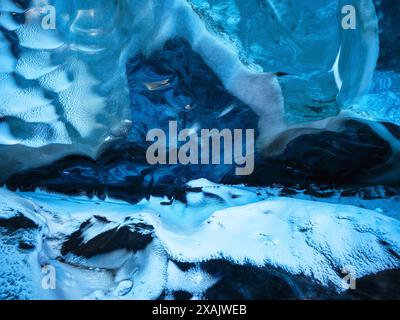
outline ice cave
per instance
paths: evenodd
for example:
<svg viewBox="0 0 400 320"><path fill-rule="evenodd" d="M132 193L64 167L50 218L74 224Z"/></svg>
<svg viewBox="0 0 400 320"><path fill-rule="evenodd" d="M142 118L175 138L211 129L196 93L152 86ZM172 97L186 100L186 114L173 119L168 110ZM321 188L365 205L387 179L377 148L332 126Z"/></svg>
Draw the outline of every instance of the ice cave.
<svg viewBox="0 0 400 320"><path fill-rule="evenodd" d="M0 0L0 300L56 299L203 300L315 299L319 300L400 299L400 4L394 0ZM180 131L175 140L164 138L166 163L148 161L149 131L167 132L172 121ZM205 129L226 133L196 159L198 136ZM237 174L245 153L250 154L254 169L248 174ZM247 146L244 134L231 143L232 133L254 132L252 150ZM190 152L185 161L176 160Z"/></svg>

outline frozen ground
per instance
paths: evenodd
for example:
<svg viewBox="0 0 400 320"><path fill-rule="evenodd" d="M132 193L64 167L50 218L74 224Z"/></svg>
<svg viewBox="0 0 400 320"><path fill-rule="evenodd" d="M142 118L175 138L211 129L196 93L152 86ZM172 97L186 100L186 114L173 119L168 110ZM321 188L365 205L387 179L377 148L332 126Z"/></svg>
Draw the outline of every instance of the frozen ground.
<svg viewBox="0 0 400 320"><path fill-rule="evenodd" d="M350 272L356 279L387 270L399 269L400 263L400 223L394 211L389 216L381 209L371 210L353 206L275 196L273 189L258 190L250 188L220 186L201 179L189 183L191 188L187 195L187 204L154 197L134 205L110 199L103 201L81 197L64 197L41 192L27 193L12 193L4 189L0 191L2 246L0 257L3 282L0 293L4 299L11 294L18 298L97 299L140 299L173 298L176 292L185 293L192 298L204 298L227 275L212 270L210 262L228 263L232 266L239 266L265 270L290 284L290 290L297 291L298 297L310 297L310 287L315 289L314 298L324 298L330 295L340 295L345 290L343 278ZM42 290L41 266L53 265L56 276L56 290ZM35 227L10 230L10 218L25 217L34 222ZM32 247L21 249L20 243L25 238L29 238ZM10 241L18 237L19 241Z"/></svg>

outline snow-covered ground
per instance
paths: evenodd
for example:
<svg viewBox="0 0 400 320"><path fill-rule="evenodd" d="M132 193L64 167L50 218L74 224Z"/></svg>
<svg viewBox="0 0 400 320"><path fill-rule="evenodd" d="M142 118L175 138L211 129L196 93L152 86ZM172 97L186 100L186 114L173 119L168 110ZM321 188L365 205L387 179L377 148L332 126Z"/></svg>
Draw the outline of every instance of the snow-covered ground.
<svg viewBox="0 0 400 320"><path fill-rule="evenodd" d="M17 231L29 234L34 247L27 251L12 245L10 232L1 227L0 270L8 280L1 283L0 295L6 298L6 292L13 292L21 298L87 299L155 299L165 294L180 290L191 293L193 298L203 298L205 291L217 283L220 276L208 272L201 267L201 263L212 260L225 260L235 265L245 265L260 268L267 267L282 273L303 276L315 284L340 293L345 290L343 279L349 271L355 279L386 270L400 268L400 223L394 214L385 215L383 210L371 210L354 206L274 196L272 190L261 192L253 188L220 186L202 179L190 182L191 190L187 195L187 204L154 197L134 205L111 199L103 201L81 197L66 197L41 192L27 193L14 193L0 188L0 221L22 215L35 222L37 228ZM42 286L43 278L49 275L41 267L49 265L54 267L56 290L45 290ZM184 262L189 266L183 269L178 266Z"/></svg>

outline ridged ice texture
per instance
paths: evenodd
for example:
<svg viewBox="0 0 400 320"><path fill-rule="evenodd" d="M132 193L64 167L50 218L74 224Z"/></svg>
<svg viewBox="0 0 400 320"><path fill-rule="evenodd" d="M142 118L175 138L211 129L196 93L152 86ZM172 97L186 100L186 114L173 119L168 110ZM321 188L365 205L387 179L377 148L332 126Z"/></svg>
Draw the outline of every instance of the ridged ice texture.
<svg viewBox="0 0 400 320"><path fill-rule="evenodd" d="M1 176L7 172L47 162L61 155L75 152L94 155L98 147L121 126L126 125L126 119L130 117L128 110L128 88L123 75L125 66L121 59L128 41L128 35L120 30L124 24L123 7L111 1L21 1L1 0L0 8L0 151L8 156L3 157L0 166ZM42 28L42 20L49 12L40 10L48 3L56 8L56 30Z"/></svg>

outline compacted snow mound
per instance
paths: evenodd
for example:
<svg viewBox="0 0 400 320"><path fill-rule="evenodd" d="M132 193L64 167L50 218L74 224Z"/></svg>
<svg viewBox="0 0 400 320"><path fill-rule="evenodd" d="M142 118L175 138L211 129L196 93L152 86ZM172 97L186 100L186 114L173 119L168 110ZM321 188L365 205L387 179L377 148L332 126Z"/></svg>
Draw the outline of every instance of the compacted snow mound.
<svg viewBox="0 0 400 320"><path fill-rule="evenodd" d="M352 269L358 277L399 266L400 244L400 225L398 221L371 211L354 207L282 198L253 203L245 206L230 208L216 212L200 226L196 232L185 236L171 232L164 228L158 230L157 234L171 255L177 259L188 261L197 261L224 257L240 264L250 263L262 266L266 264L283 269L291 273L308 275L323 285L332 285L341 289L343 275L341 271Z"/></svg>

